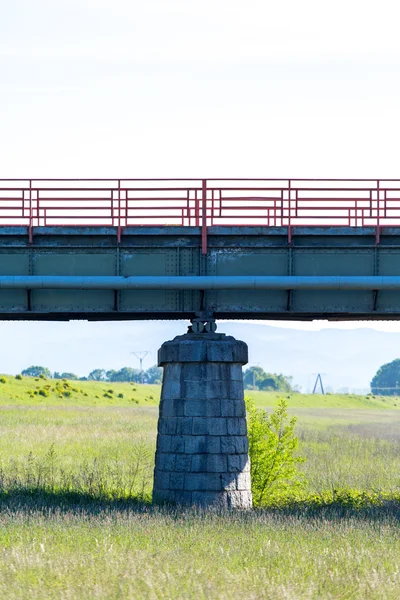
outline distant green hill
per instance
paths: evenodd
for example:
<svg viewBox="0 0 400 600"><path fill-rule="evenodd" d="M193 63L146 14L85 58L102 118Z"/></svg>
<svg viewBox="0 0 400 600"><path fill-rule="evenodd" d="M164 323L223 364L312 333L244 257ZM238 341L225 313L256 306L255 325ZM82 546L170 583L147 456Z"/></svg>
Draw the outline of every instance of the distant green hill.
<svg viewBox="0 0 400 600"><path fill-rule="evenodd" d="M87 381L72 381L25 377L18 379L12 375L2 375L0 379L0 405L35 405L39 404L46 405L110 406L157 405L159 402L161 385L143 385L135 383L118 383ZM400 397L394 397L345 395L335 394L319 395L246 390L245 395L253 398L258 406L271 407L275 406L278 398L283 397L287 399L288 406L292 408L379 409L400 409Z"/></svg>
<svg viewBox="0 0 400 600"><path fill-rule="evenodd" d="M249 391L245 390L245 395L251 397L259 406L270 407L275 406L278 398L282 397L286 398L289 407L296 408L329 408L352 409L400 409L400 397L366 396L347 394L328 394L324 395L314 394L302 394L296 393L290 394L284 394L277 392Z"/></svg>
<svg viewBox="0 0 400 600"><path fill-rule="evenodd" d="M160 385L142 385L134 383L118 383L87 381L65 380L25 377L18 376L4 375L0 377L0 405L35 405L39 404L51 405L108 406L133 406L138 404L147 405L158 405L160 396Z"/></svg>

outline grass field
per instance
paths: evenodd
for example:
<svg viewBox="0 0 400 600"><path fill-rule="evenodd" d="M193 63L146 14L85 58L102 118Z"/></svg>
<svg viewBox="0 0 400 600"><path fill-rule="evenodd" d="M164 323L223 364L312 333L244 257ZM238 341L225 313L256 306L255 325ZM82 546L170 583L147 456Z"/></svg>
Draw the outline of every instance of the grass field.
<svg viewBox="0 0 400 600"><path fill-rule="evenodd" d="M156 509L149 504L155 443L159 387L122 384L23 379L6 376L0 384L0 598L15 599L70 598L283 598L292 599L347 598L400 599L400 530L399 526L400 466L399 399L346 396L310 396L295 394L288 399L291 414L297 414L301 454L308 459L302 466L309 482L307 493L326 493L335 489L378 490L395 499L360 509L333 504L318 510L302 505L280 510L270 508L237 515ZM251 392L258 405L271 409L276 402L276 394Z"/></svg>

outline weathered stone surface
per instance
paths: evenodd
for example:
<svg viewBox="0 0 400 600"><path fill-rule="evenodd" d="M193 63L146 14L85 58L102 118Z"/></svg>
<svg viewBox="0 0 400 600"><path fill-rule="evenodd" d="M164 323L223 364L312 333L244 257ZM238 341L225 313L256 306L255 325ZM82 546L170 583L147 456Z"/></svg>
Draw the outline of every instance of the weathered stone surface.
<svg viewBox="0 0 400 600"><path fill-rule="evenodd" d="M203 435L205 436L198 435L194 436L185 436L185 452L193 454L212 453L221 453L221 439L224 439L219 436Z"/></svg>
<svg viewBox="0 0 400 600"><path fill-rule="evenodd" d="M227 508L250 508L252 504L248 452L247 432L243 394L242 365L247 362L247 346L231 337L220 334L187 334L165 343L159 351L159 364L164 367L164 374L160 405L153 498L155 502L169 502L179 504L207 506L212 505Z"/></svg>

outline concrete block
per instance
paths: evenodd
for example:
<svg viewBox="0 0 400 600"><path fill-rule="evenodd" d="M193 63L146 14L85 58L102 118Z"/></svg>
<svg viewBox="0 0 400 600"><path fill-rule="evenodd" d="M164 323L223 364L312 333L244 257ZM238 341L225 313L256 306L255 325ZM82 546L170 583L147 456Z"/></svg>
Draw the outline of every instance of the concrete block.
<svg viewBox="0 0 400 600"><path fill-rule="evenodd" d="M192 462L191 464L192 472L207 472L208 470L207 466L208 456L207 454L196 454L192 455Z"/></svg>
<svg viewBox="0 0 400 600"><path fill-rule="evenodd" d="M242 365L233 363L228 365L229 367L229 376L228 378L232 381L238 381L242 383L243 383L243 374Z"/></svg>
<svg viewBox="0 0 400 600"><path fill-rule="evenodd" d="M165 454L163 455L163 459L161 461L162 468L166 471L174 471L175 469L175 460L177 455L168 453L170 454Z"/></svg>
<svg viewBox="0 0 400 600"><path fill-rule="evenodd" d="M230 381L227 386L229 391L228 396L230 398L233 400L242 400L243 402L244 393L243 382L241 381Z"/></svg>
<svg viewBox="0 0 400 600"><path fill-rule="evenodd" d="M179 381L171 380L164 380L162 387L162 392L161 396L163 400L170 399L175 399L179 400L182 396L181 391L181 385Z"/></svg>
<svg viewBox="0 0 400 600"><path fill-rule="evenodd" d="M193 435L207 435L208 433L208 419L205 417L193 417L193 427L192 431Z"/></svg>
<svg viewBox="0 0 400 600"><path fill-rule="evenodd" d="M226 392L226 386L220 381L206 380L200 381L185 381L182 385L182 396L186 399L202 399L206 400L215 399L220 399Z"/></svg>
<svg viewBox="0 0 400 600"><path fill-rule="evenodd" d="M237 490L250 490L251 488L250 472L249 471L245 471L235 475L236 482L236 486Z"/></svg>
<svg viewBox="0 0 400 600"><path fill-rule="evenodd" d="M193 431L192 431L194 435L214 435L212 436L227 435L227 419L225 418L199 417L193 417Z"/></svg>
<svg viewBox="0 0 400 600"><path fill-rule="evenodd" d="M186 363L182 364L182 368L181 381L185 382L192 381L203 381L209 377L209 368L210 364L206 363Z"/></svg>
<svg viewBox="0 0 400 600"><path fill-rule="evenodd" d="M188 363L183 365L182 378L183 381L203 381L207 380L222 381L231 381L230 373L232 364L226 363L205 362L203 363ZM237 366L241 372L242 366L238 365Z"/></svg>
<svg viewBox="0 0 400 600"><path fill-rule="evenodd" d="M219 399L213 399L211 400L207 400L206 403L206 416L211 417L220 417L221 415L221 403Z"/></svg>
<svg viewBox="0 0 400 600"><path fill-rule="evenodd" d="M191 471L191 467L192 455L184 454L176 454L175 457L174 467L175 471L180 472L189 472Z"/></svg>
<svg viewBox="0 0 400 600"><path fill-rule="evenodd" d="M158 351L158 366L163 366L167 363L179 363L179 346L170 342L165 342Z"/></svg>
<svg viewBox="0 0 400 600"><path fill-rule="evenodd" d="M162 470L156 470L155 473L154 485L155 489L160 490L169 490L170 477L170 473Z"/></svg>
<svg viewBox="0 0 400 600"><path fill-rule="evenodd" d="M165 417L161 416L158 423L158 432L161 434L167 434L172 435L176 434L177 424L177 418L175 417Z"/></svg>
<svg viewBox="0 0 400 600"><path fill-rule="evenodd" d="M170 474L169 485L171 490L184 490L185 486L185 473L183 472L174 472Z"/></svg>
<svg viewBox="0 0 400 600"><path fill-rule="evenodd" d="M192 472L220 473L227 471L227 456L219 454L193 454L192 457L192 461L191 466Z"/></svg>
<svg viewBox="0 0 400 600"><path fill-rule="evenodd" d="M193 418L191 417L179 417L178 419L177 417L176 433L182 435L190 434L192 433L193 423Z"/></svg>
<svg viewBox="0 0 400 600"><path fill-rule="evenodd" d="M181 435L177 435L173 436L169 436L170 438L170 446L168 451L174 453L184 453L185 451L185 437Z"/></svg>
<svg viewBox="0 0 400 600"><path fill-rule="evenodd" d="M237 488L236 475L231 473L223 473L221 476L221 484L223 489L226 490L236 490Z"/></svg>
<svg viewBox="0 0 400 600"><path fill-rule="evenodd" d="M190 454L215 453L220 453L221 449L220 442L220 436L196 435L190 436L185 436L185 452Z"/></svg>
<svg viewBox="0 0 400 600"><path fill-rule="evenodd" d="M212 454L207 456L207 471L210 472L222 473L227 471L227 456L223 454Z"/></svg>
<svg viewBox="0 0 400 600"><path fill-rule="evenodd" d="M157 437L157 451L164 453L166 453L170 452L171 448L171 441L175 438L172 436L160 434Z"/></svg>
<svg viewBox="0 0 400 600"><path fill-rule="evenodd" d="M247 430L246 419L244 418L238 418L234 417L236 418L228 418L227 421L227 431L228 435L245 435L247 434Z"/></svg>
<svg viewBox="0 0 400 600"><path fill-rule="evenodd" d="M228 417L235 417L236 415L236 403L234 400L228 399L221 399L221 416Z"/></svg>
<svg viewBox="0 0 400 600"><path fill-rule="evenodd" d="M248 453L248 443L247 436L225 436L221 438L221 453L231 454L235 454Z"/></svg>
<svg viewBox="0 0 400 600"><path fill-rule="evenodd" d="M210 362L233 362L233 344L221 342L216 344L212 342L208 342L207 345L206 360Z"/></svg>
<svg viewBox="0 0 400 600"><path fill-rule="evenodd" d="M251 491L230 491L227 495L228 504L228 508L233 509L242 509L240 510L250 509L252 506L252 498Z"/></svg>
<svg viewBox="0 0 400 600"><path fill-rule="evenodd" d="M176 499L176 495L175 491L168 489L170 490L162 489L154 489L153 492L153 502L160 504L166 504L168 503L175 504Z"/></svg>
<svg viewBox="0 0 400 600"><path fill-rule="evenodd" d="M158 468L162 470L166 470L165 467L165 459L168 454L169 453L165 453L157 451L156 450L156 454L155 458L157 465Z"/></svg>
<svg viewBox="0 0 400 600"><path fill-rule="evenodd" d="M226 508L226 501L223 494L215 492L197 491L192 493L192 503L197 506L205 508L210 507L222 508Z"/></svg>
<svg viewBox="0 0 400 600"><path fill-rule="evenodd" d="M182 399L178 398L164 398L160 404L160 415L163 417L176 417L184 415L184 403Z"/></svg>
<svg viewBox="0 0 400 600"><path fill-rule="evenodd" d="M209 418L207 419L208 423L208 434L211 435L226 435L227 433L227 420L228 419L220 417L222 418Z"/></svg>
<svg viewBox="0 0 400 600"><path fill-rule="evenodd" d="M175 494L175 498L176 504L181 505L191 506L193 504L192 499L192 492L177 490Z"/></svg>
<svg viewBox="0 0 400 600"><path fill-rule="evenodd" d="M177 382L181 381L182 371L182 364L177 362L171 362L164 365L164 380L167 381L177 381Z"/></svg>
<svg viewBox="0 0 400 600"><path fill-rule="evenodd" d="M220 401L217 399L210 400L204 399L202 400L186 400L184 409L187 416L204 416L217 417L221 416L221 412Z"/></svg>
<svg viewBox="0 0 400 600"><path fill-rule="evenodd" d="M235 455L228 455L227 460L228 460L227 471L233 473L237 472L250 471L250 462L247 454L237 454Z"/></svg>
<svg viewBox="0 0 400 600"><path fill-rule="evenodd" d="M239 400L236 400L235 403L235 415L236 417L245 418L246 416L246 409L245 404L243 399Z"/></svg>
<svg viewBox="0 0 400 600"><path fill-rule="evenodd" d="M178 361L182 363L191 362L202 362L206 360L206 350L204 342L200 341L196 343L196 341L184 341L179 345L178 356Z"/></svg>
<svg viewBox="0 0 400 600"><path fill-rule="evenodd" d="M184 412L186 416L192 416L196 417L200 416L203 417L207 416L206 413L206 408L207 402L203 400L186 400L184 406Z"/></svg>
<svg viewBox="0 0 400 600"><path fill-rule="evenodd" d="M220 491L222 488L220 475L216 473L186 473L185 480L185 487L187 491Z"/></svg>

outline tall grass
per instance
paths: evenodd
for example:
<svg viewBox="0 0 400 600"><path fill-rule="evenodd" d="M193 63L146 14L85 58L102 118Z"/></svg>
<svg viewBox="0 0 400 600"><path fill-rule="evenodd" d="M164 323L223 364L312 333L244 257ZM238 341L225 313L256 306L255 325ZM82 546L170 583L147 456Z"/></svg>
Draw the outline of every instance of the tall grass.
<svg viewBox="0 0 400 600"><path fill-rule="evenodd" d="M29 407L4 402L0 410L0 597L8 600L77 599L168 598L225 599L229 598L306 600L329 599L398 600L400 585L400 529L400 443L398 410L299 407L290 409L299 417L297 432L300 438L299 453L308 460L299 466L307 477L306 501L299 499L280 507L235 514L189 510L163 510L149 504L158 411L156 406L112 404L94 407L85 396L86 405L77 406L79 399L65 401L65 405L46 405L52 398L43 398L43 406L29 398ZM316 495L324 496L321 504L316 500ZM105 397L104 403L115 402Z"/></svg>

